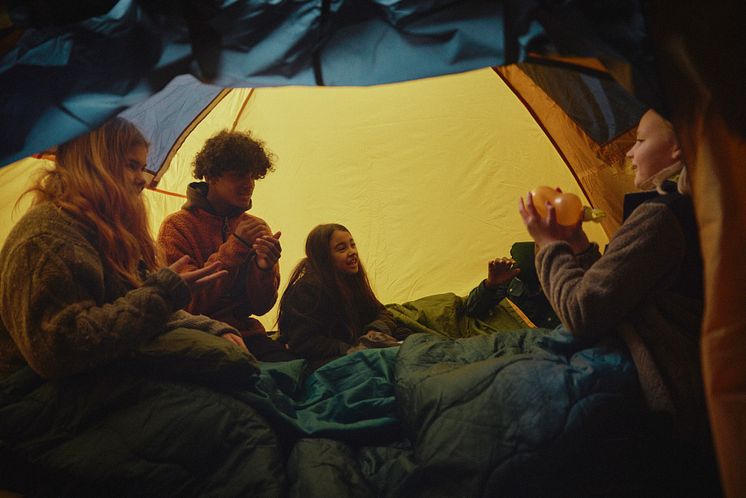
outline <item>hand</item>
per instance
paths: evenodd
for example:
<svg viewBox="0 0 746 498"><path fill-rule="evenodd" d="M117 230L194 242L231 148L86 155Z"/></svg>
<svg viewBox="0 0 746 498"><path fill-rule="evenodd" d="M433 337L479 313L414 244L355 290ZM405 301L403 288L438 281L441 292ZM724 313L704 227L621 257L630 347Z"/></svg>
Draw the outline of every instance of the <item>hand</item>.
<svg viewBox="0 0 746 498"><path fill-rule="evenodd" d="M369 348L379 348L390 347L399 345L399 342L395 338L388 334L374 330L370 330L360 337L359 342Z"/></svg>
<svg viewBox="0 0 746 498"><path fill-rule="evenodd" d="M566 226L560 225L557 221L555 210L551 203L547 202L546 205L547 212L546 217L542 219L538 213L533 203L533 196L529 191L525 204L523 198L520 198L519 207L519 212L530 234L539 248L552 242L559 241L564 241L569 243L574 254L577 254L584 251L589 247L590 243L587 236L582 228L582 219L572 226Z"/></svg>
<svg viewBox="0 0 746 498"><path fill-rule="evenodd" d="M234 230L234 231L242 240L251 245L253 245L257 239L263 235L272 235L268 225L263 220L256 218L250 218L239 223Z"/></svg>
<svg viewBox="0 0 746 498"><path fill-rule="evenodd" d="M248 349L243 340L239 335L232 333L227 333L219 336L238 346L242 349L248 352Z"/></svg>
<svg viewBox="0 0 746 498"><path fill-rule="evenodd" d="M256 253L256 265L262 270L268 270L276 264L281 256L282 249L279 240L281 236L281 232L277 231L274 235L262 235L254 241L253 247Z"/></svg>
<svg viewBox="0 0 746 498"><path fill-rule="evenodd" d="M190 264L191 259L188 255L184 255L168 267L178 274L189 288L190 293L208 283L223 277L228 274L227 270L223 269L223 265L220 261L216 261L196 270L186 270Z"/></svg>
<svg viewBox="0 0 746 498"><path fill-rule="evenodd" d="M520 273L520 269L514 267L516 261L511 258L502 257L488 262L488 275L485 283L488 288L495 289L499 286L510 282L514 277Z"/></svg>

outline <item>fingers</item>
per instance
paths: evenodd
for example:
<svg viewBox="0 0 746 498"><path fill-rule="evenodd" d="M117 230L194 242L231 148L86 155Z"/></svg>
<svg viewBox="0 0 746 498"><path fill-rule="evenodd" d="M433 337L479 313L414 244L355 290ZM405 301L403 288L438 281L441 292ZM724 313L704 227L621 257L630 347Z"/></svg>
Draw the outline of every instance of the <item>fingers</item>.
<svg viewBox="0 0 746 498"><path fill-rule="evenodd" d="M228 275L228 271L224 269L221 270L206 276L198 279L193 282L196 285L200 285L200 286L219 279L224 277Z"/></svg>
<svg viewBox="0 0 746 498"><path fill-rule="evenodd" d="M552 226L557 225L557 218L556 211L554 207L551 203L547 202L547 215L545 220L547 224L547 225Z"/></svg>
<svg viewBox="0 0 746 498"><path fill-rule="evenodd" d="M257 238L263 235L271 236L272 235L267 224L263 220L252 218L239 223L235 230L238 235L249 243L253 243Z"/></svg>
<svg viewBox="0 0 746 498"><path fill-rule="evenodd" d="M265 235L256 239L253 245L254 250L256 251L257 263L260 268L265 270L272 266L274 266L281 257L282 248L278 239L281 235L281 232L277 232L274 236Z"/></svg>
<svg viewBox="0 0 746 498"><path fill-rule="evenodd" d="M241 337L233 333L227 333L220 336L232 343L235 344L245 351L249 351L243 340Z"/></svg>
<svg viewBox="0 0 746 498"><path fill-rule="evenodd" d="M516 264L516 262L513 258L505 257L501 257L493 260L489 261L488 266L491 269L496 269L500 267L509 267Z"/></svg>
<svg viewBox="0 0 746 498"><path fill-rule="evenodd" d="M222 263L219 261L215 261L201 268L191 271L181 272L180 275L183 279L189 283L195 282L203 277L210 275L222 269Z"/></svg>
<svg viewBox="0 0 746 498"><path fill-rule="evenodd" d="M191 259L189 255L185 255L168 266L171 270L177 273L181 273L182 270L190 263Z"/></svg>
<svg viewBox="0 0 746 498"><path fill-rule="evenodd" d="M519 212L523 218L524 224L529 225L533 223L540 218L535 206L533 196L531 192L527 192L526 201L522 198L520 198L519 205Z"/></svg>

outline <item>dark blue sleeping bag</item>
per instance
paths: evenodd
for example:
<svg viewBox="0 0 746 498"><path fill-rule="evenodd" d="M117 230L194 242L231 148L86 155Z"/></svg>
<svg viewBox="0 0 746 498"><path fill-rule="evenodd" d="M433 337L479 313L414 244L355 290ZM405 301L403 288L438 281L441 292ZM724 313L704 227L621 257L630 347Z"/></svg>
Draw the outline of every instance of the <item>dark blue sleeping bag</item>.
<svg viewBox="0 0 746 498"><path fill-rule="evenodd" d="M635 367L624 345L615 339L590 344L560 329L527 329L499 332L491 335L449 340L426 334L413 335L401 346L396 365L396 396L405 432L413 444L415 468L395 492L400 496L576 496L578 482L589 483L588 474L599 472L616 441L625 439L634 430L643 408Z"/></svg>

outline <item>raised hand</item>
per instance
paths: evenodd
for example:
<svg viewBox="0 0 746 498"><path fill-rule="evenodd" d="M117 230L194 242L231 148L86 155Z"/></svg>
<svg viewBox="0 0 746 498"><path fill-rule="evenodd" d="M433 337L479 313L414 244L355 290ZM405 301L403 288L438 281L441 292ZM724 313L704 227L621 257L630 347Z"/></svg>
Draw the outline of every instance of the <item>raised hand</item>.
<svg viewBox="0 0 746 498"><path fill-rule="evenodd" d="M267 270L271 268L277 263L281 256L282 249L279 240L282 233L278 231L273 235L262 235L254 241L253 247L256 252L256 263L259 268L263 270Z"/></svg>
<svg viewBox="0 0 746 498"><path fill-rule="evenodd" d="M186 270L192 259L187 254L168 266L170 269L178 274L186 284L192 292L202 286L217 279L221 278L228 274L227 270L223 269L223 265L220 261L216 261L196 270Z"/></svg>
<svg viewBox="0 0 746 498"><path fill-rule="evenodd" d="M516 262L513 258L501 257L488 262L488 275L485 283L488 288L494 289L501 285L505 284L511 281L516 275L520 273L520 269L515 267Z"/></svg>
<svg viewBox="0 0 746 498"><path fill-rule="evenodd" d="M519 205L519 212L529 233L539 248L552 242L559 241L564 241L570 244L574 255L586 250L590 244L587 236L582 228L582 220L579 220L575 225L567 226L560 225L557 221L556 212L551 203L547 202L546 205L547 215L543 218L540 216L534 205L533 195L529 191L525 204L523 198L520 198Z"/></svg>

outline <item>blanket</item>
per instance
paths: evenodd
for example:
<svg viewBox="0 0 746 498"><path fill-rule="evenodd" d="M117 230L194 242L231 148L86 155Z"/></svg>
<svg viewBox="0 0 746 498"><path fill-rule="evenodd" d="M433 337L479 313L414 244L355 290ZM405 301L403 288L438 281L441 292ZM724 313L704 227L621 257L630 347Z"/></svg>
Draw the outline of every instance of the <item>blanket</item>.
<svg viewBox="0 0 746 498"><path fill-rule="evenodd" d="M618 442L629 438L635 429L643 409L634 367L623 345L613 342L591 344L578 340L565 330L522 329L453 340L419 333L407 339L398 352L394 377L397 411L401 418L403 439L395 445L353 446L329 439L303 439L294 447L289 464L291 496L388 496L406 497L503 496L604 496L622 472L604 472L599 463L610 464ZM597 495L585 491L596 486Z"/></svg>
<svg viewBox="0 0 746 498"><path fill-rule="evenodd" d="M513 307L508 299L503 299L482 319L466 316L466 298L449 293L428 296L400 304L390 304L386 306L397 321L414 332L425 333L446 338L457 338L491 334L499 331L526 328L530 326Z"/></svg>
<svg viewBox="0 0 746 498"><path fill-rule="evenodd" d="M457 296L443 295L403 305L395 316L431 331L411 335L400 347L361 351L335 360L309 374L304 361L257 365L253 358L224 339L184 328L169 332L131 356L91 372L49 383L26 368L0 382L0 488L20 490L30 496L473 496L503 494L507 496L540 496L548 490L577 491L578 474L592 475L599 456L631 431L630 423L642 409L635 369L623 345L615 342L590 343L576 339L565 330L515 328L509 311L497 313L497 321L467 321L459 312Z"/></svg>

